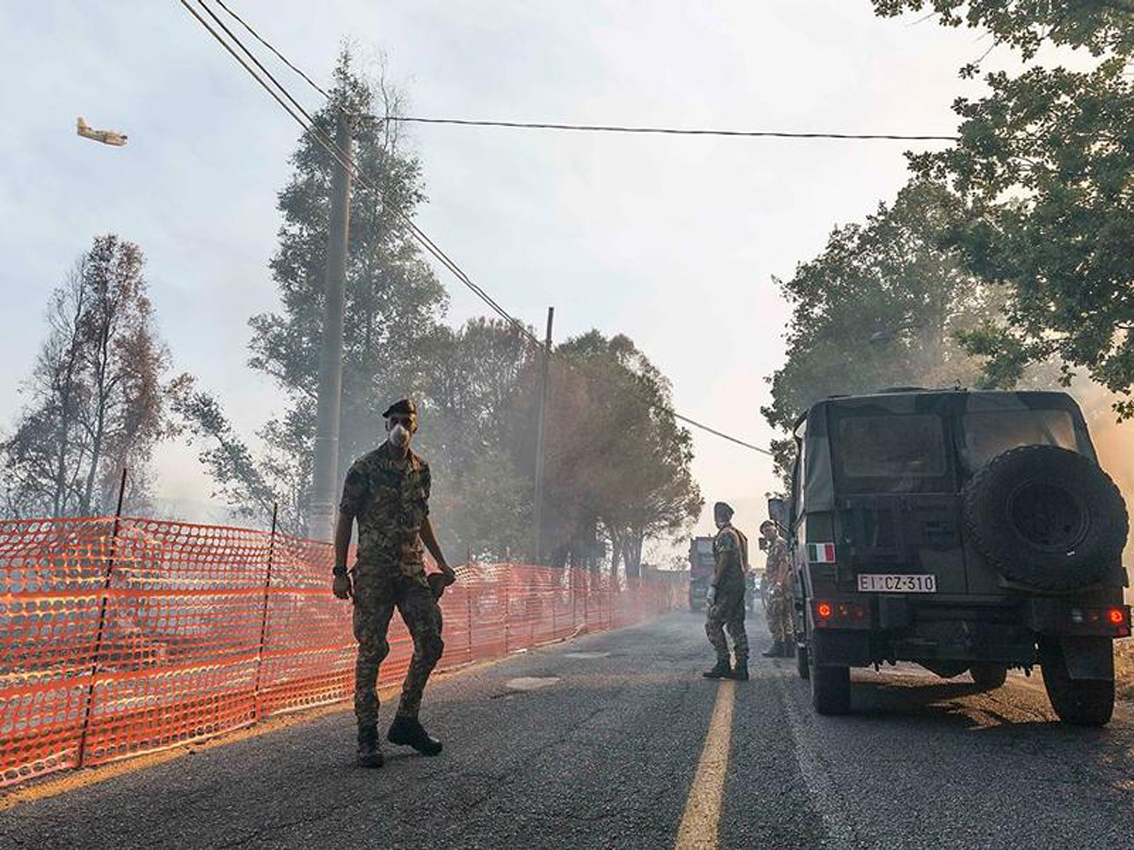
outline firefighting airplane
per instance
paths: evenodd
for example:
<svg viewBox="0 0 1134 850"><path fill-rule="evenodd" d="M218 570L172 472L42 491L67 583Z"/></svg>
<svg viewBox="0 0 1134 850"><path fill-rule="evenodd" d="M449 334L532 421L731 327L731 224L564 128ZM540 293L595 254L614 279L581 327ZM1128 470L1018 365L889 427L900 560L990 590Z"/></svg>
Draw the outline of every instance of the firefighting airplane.
<svg viewBox="0 0 1134 850"><path fill-rule="evenodd" d="M127 137L126 135L107 130L94 130L87 125L83 117L79 116L77 120L77 135L100 142L107 145L116 146L123 146L127 144Z"/></svg>

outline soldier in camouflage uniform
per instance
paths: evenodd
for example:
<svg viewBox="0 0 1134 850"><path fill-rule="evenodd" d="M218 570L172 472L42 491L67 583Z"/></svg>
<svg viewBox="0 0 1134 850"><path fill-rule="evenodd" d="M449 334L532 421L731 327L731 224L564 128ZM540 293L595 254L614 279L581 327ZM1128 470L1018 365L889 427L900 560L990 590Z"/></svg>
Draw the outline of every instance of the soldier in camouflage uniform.
<svg viewBox="0 0 1134 850"><path fill-rule="evenodd" d="M707 596L708 610L706 624L706 634L717 655L717 664L703 674L706 678L717 679L726 678L748 680L748 641L745 629L745 572L747 543L742 534L730 524L733 509L723 501L714 504L714 518L719 530L713 542L715 572ZM735 666L730 665L729 651L725 636L726 628L733 642Z"/></svg>
<svg viewBox="0 0 1134 850"><path fill-rule="evenodd" d="M793 601L790 553L785 541L780 537L775 523L769 520L760 525L760 531L765 543L766 555L765 580L770 589L767 610L767 624L773 640L772 648L761 654L765 657L791 657L794 653L795 638L791 615Z"/></svg>
<svg viewBox="0 0 1134 850"><path fill-rule="evenodd" d="M439 549L428 515L431 480L429 465L409 447L410 436L418 429L414 402L403 399L384 412L388 437L378 448L355 461L346 476L335 538L334 594L354 601L353 629L358 645L355 681L355 712L358 724L358 762L364 767L380 767L384 763L377 735L378 703L376 688L379 666L390 650L386 633L396 606L413 639L414 652L403 686L399 709L386 737L392 743L409 745L425 755L437 755L442 743L426 733L418 718L423 689L443 650L442 617L438 599L456 577ZM356 564L348 574L346 563L354 520L359 528ZM435 559L442 572L426 576L423 563L423 542Z"/></svg>

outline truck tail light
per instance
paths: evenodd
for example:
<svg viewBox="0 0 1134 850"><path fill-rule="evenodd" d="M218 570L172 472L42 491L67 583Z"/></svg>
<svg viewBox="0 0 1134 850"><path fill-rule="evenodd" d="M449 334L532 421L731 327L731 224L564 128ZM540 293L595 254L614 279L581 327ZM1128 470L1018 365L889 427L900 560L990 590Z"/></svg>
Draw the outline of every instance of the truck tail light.
<svg viewBox="0 0 1134 850"><path fill-rule="evenodd" d="M1109 629L1115 636L1124 637L1131 635L1129 613L1130 609L1126 606L1113 606L1105 608L1085 608L1075 607L1070 609L1070 619L1073 625L1086 628L1086 633L1106 633Z"/></svg>
<svg viewBox="0 0 1134 850"><path fill-rule="evenodd" d="M818 600L813 602L814 622L816 628L870 628L871 624L870 610L868 602L844 599Z"/></svg>
<svg viewBox="0 0 1134 850"><path fill-rule="evenodd" d="M1130 617L1130 608L1127 606L1114 606L1106 610L1106 619L1109 624L1114 627L1118 636L1123 637L1130 636L1131 632Z"/></svg>

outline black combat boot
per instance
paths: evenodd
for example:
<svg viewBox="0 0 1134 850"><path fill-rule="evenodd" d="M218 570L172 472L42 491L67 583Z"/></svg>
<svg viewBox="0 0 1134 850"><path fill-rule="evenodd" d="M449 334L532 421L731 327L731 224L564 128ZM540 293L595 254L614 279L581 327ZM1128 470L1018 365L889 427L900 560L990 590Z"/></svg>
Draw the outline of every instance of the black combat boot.
<svg viewBox="0 0 1134 850"><path fill-rule="evenodd" d="M703 677L710 679L717 679L728 678L731 674L731 669L728 660L718 660L715 666L709 670L702 673Z"/></svg>
<svg viewBox="0 0 1134 850"><path fill-rule="evenodd" d="M436 756L442 752L442 742L430 736L416 718L405 717L398 715L387 732L387 740L393 744L410 746L423 755Z"/></svg>
<svg viewBox="0 0 1134 850"><path fill-rule="evenodd" d="M779 641L774 641L770 648L762 653L762 656L768 658L775 658L784 657L783 642Z"/></svg>
<svg viewBox="0 0 1134 850"><path fill-rule="evenodd" d="M789 641L782 642L781 651L781 657L786 658L795 658L796 649L794 641Z"/></svg>
<svg viewBox="0 0 1134 850"><path fill-rule="evenodd" d="M357 762L358 766L366 768L381 768L385 761L378 740L378 733L375 725L369 726L360 726L358 732L358 739Z"/></svg>
<svg viewBox="0 0 1134 850"><path fill-rule="evenodd" d="M738 681L749 681L747 658L737 660L735 665L729 673L728 678Z"/></svg>

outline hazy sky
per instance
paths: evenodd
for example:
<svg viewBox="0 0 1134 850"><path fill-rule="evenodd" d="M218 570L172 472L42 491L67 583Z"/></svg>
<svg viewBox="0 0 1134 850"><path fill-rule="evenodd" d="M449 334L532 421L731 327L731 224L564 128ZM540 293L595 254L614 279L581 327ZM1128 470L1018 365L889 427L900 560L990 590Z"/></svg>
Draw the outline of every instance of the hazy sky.
<svg viewBox="0 0 1134 850"><path fill-rule="evenodd" d="M423 163L429 202L420 212L419 224L515 315L541 328L547 305L556 306L556 339L588 330L628 333L673 382L678 410L750 441L765 443L771 435L758 413L768 394L764 378L780 364L786 310L773 281L820 251L832 226L862 218L906 180L903 143L643 137L417 126L408 135ZM9 427L43 330L46 296L95 235L112 231L142 246L158 322L176 363L221 397L239 428L252 433L282 402L270 382L247 369L248 317L277 303L266 264L277 242L276 192L286 183L298 129L174 0L48 0L0 5L0 55L5 56L6 82L0 89L0 239L4 320L0 343L0 427ZM341 39L354 39L362 61L375 69L385 53L390 78L405 91L411 115L769 129L946 134L956 129L951 100L981 84L958 82L956 68L984 53L988 43L970 31L944 30L931 21L875 19L867 0L472 2L345 0L315 3L228 0L298 64L326 83ZM739 520L754 527L757 501L773 484L769 459L698 432L695 471L707 499L746 500ZM159 454L161 496L204 499L209 489L189 450L170 445ZM109 148L76 137L73 122L81 113L92 126L128 133L126 148ZM451 323L482 313L481 304L439 269L452 296ZM320 97L284 70L293 93L315 108Z"/></svg>

